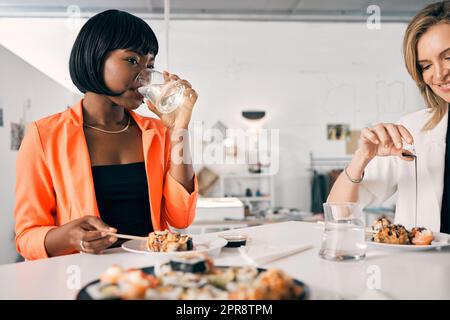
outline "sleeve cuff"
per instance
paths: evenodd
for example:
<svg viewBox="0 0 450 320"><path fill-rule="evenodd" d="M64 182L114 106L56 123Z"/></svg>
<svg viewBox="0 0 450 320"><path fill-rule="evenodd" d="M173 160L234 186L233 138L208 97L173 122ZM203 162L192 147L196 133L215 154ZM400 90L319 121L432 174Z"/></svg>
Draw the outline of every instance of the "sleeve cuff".
<svg viewBox="0 0 450 320"><path fill-rule="evenodd" d="M164 191L163 191L166 201L170 203L170 205L180 209L187 210L191 208L195 204L198 194L198 184L197 177L198 176L194 175L194 189L191 194L186 190L184 186L174 178L171 176L170 172L167 172L166 179L164 186Z"/></svg>
<svg viewBox="0 0 450 320"><path fill-rule="evenodd" d="M17 244L17 250L25 259L30 260L42 259L49 258L48 254L45 247L45 238L48 232L58 226L41 226L28 231L19 238Z"/></svg>

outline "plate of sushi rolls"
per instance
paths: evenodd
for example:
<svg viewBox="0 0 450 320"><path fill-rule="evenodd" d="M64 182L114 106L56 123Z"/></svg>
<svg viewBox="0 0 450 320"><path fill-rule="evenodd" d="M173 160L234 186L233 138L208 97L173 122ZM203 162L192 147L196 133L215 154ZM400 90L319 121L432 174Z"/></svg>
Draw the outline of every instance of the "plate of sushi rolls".
<svg viewBox="0 0 450 320"><path fill-rule="evenodd" d="M227 244L226 240L216 235L203 234L199 235L192 235L182 234L166 230L164 231L159 231L151 232L147 238L143 239L130 240L122 244L123 249L130 252L144 254L166 259L173 256L181 255L187 252L207 253L214 256L220 254L221 249Z"/></svg>
<svg viewBox="0 0 450 320"><path fill-rule="evenodd" d="M448 234L433 232L425 227L415 227L408 231L402 224L393 224L388 218L379 218L372 223L371 234L367 242L369 245L381 248L398 250L396 249L416 251L427 250L449 246L450 246L450 237Z"/></svg>
<svg viewBox="0 0 450 320"><path fill-rule="evenodd" d="M292 278L280 269L263 269L250 266L235 267L216 266L207 254L190 253L182 256L178 256L165 263L155 266L139 269L130 269L126 270L117 265L113 265L101 274L99 279L88 284L80 290L77 296L77 300L213 300L288 300L307 299L309 295L309 288L302 282Z"/></svg>

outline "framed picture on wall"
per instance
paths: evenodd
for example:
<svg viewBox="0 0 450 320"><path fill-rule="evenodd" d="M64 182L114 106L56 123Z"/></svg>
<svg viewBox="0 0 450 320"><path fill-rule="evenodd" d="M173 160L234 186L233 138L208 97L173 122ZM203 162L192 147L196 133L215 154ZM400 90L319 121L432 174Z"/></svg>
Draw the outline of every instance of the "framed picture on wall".
<svg viewBox="0 0 450 320"><path fill-rule="evenodd" d="M25 125L21 123L11 123L11 150L17 151L20 147L25 131Z"/></svg>
<svg viewBox="0 0 450 320"><path fill-rule="evenodd" d="M350 126L347 124L327 124L327 139L330 140L346 140L350 135Z"/></svg>

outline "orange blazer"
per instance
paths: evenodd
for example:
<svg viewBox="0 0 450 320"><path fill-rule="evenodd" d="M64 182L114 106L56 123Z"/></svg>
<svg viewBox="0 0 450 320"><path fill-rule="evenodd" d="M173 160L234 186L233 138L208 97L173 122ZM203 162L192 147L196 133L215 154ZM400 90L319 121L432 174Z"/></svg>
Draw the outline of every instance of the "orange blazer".
<svg viewBox="0 0 450 320"><path fill-rule="evenodd" d="M31 123L19 149L16 166L15 230L17 251L28 260L39 259L48 257L44 244L44 240L48 231L76 219L89 215L100 217L97 205L91 169L90 159L83 129L82 100L65 111ZM177 228L187 228L194 220L198 190L197 178L194 177L195 190L191 194L169 174L170 156L170 141L167 128L157 119L143 117L133 112L129 112L142 131L142 139L147 176L152 222L154 230L163 230L170 226Z"/></svg>

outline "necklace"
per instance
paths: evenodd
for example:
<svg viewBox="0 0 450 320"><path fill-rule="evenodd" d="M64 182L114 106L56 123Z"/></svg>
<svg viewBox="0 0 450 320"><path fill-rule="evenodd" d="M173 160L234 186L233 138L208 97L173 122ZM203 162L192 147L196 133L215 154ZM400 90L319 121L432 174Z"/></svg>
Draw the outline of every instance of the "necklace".
<svg viewBox="0 0 450 320"><path fill-rule="evenodd" d="M131 118L128 114L128 120L127 124L123 129L116 131L112 131L106 130L89 125L84 123L83 126L100 131L106 133L114 134L121 133L125 131L129 128L131 119Z"/></svg>

